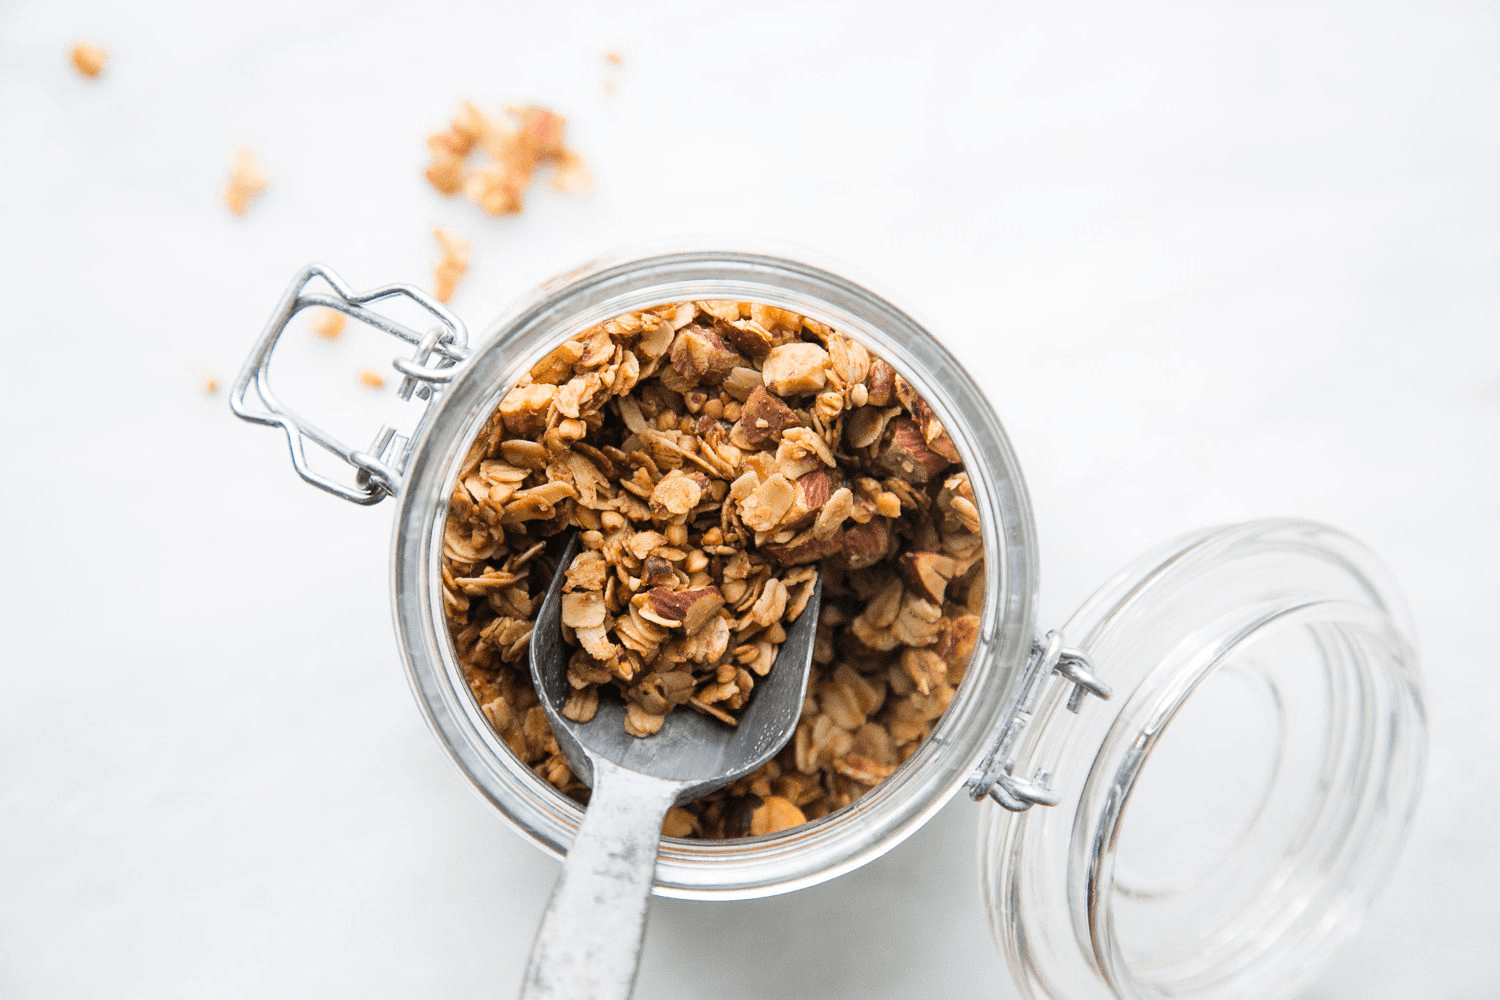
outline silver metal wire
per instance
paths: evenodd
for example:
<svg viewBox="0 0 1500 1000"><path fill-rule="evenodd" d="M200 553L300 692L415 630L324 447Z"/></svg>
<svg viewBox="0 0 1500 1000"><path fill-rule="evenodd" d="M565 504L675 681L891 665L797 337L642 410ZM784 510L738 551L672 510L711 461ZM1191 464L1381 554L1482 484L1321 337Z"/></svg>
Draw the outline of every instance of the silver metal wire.
<svg viewBox="0 0 1500 1000"><path fill-rule="evenodd" d="M405 401L415 396L430 403L435 389L447 385L468 355L466 327L447 308L418 288L395 283L357 294L332 269L312 263L300 270L286 290L230 391L230 404L234 413L247 421L280 427L285 432L295 470L307 482L355 504L370 505L397 494L411 451L411 438L399 435L392 426L381 426L367 450L348 445L281 403L270 387L269 366L279 340L294 316L306 308L321 307L339 312L417 347L411 358L395 358L393 364L404 377L397 394ZM424 334L367 307L372 303L400 298L410 300L430 315L436 324ZM313 469L308 460L308 442L355 468L353 483L342 482ZM321 279L334 294L308 291L309 284Z"/></svg>
<svg viewBox="0 0 1500 1000"><path fill-rule="evenodd" d="M1062 632L1053 630L1034 641L1032 655L1027 665L1017 709L1007 725L1002 729L991 752L982 763L977 777L968 783L969 793L976 801L988 796L1010 811L1021 812L1035 805L1055 805L1060 800L1050 785L1050 774L1043 768L1028 779L1015 775L1012 751L1019 737L1033 716L1049 679L1054 673L1073 686L1067 705L1075 714L1088 694L1107 700L1112 693L1109 686L1094 674L1089 658L1081 650L1065 647Z"/></svg>

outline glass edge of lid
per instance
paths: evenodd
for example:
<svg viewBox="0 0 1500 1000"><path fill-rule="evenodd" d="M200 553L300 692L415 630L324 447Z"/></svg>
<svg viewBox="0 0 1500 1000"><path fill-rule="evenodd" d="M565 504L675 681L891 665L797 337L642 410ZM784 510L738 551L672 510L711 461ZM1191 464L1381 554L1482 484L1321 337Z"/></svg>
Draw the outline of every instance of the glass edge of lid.
<svg viewBox="0 0 1500 1000"><path fill-rule="evenodd" d="M1011 754L1018 776L1048 770L1061 802L1015 814L986 802L978 838L981 889L995 938L1025 996L1056 998L1282 996L1306 985L1328 955L1353 933L1402 847L1421 789L1427 739L1421 685L1408 613L1386 570L1368 549L1341 531L1308 521L1276 518L1196 532L1152 550L1129 564L1086 600L1064 628L1068 643L1088 653L1095 673L1115 688L1110 702L1085 699L1076 715L1066 709L1073 685L1055 677Z"/></svg>

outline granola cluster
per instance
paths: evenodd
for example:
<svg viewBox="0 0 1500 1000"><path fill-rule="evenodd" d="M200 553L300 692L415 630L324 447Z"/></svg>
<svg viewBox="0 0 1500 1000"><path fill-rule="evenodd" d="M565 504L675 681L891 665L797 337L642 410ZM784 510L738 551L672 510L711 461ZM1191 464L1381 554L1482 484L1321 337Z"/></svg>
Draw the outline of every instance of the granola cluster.
<svg viewBox="0 0 1500 1000"><path fill-rule="evenodd" d="M584 546L565 574L564 637L570 645L568 718L591 719L606 688L625 698L627 731L648 738L671 710L706 712L732 726L823 573L824 591L808 697L793 740L773 761L725 789L671 812L665 834L725 839L784 830L848 805L885 778L917 749L953 696L976 640L984 571L977 509L957 451L935 414L899 374L856 342L811 319L757 303L704 301L671 304L605 321L561 345L506 394L467 457L450 504L443 558L444 599L452 639L475 698L509 748L541 777L581 801L588 796L553 738L524 661L532 622L555 566L558 536L576 526Z"/></svg>
<svg viewBox="0 0 1500 1000"><path fill-rule="evenodd" d="M539 167L549 164L555 168L552 186L561 191L578 191L587 188L591 178L581 158L564 145L565 118L541 107L519 106L508 109L517 122L514 127L503 126L490 119L471 102L464 101L447 129L429 136L426 143L433 159L425 174L430 183L443 194L452 195L461 192L491 215L516 214L522 210L524 195ZM488 163L473 161L474 153L486 154Z"/></svg>

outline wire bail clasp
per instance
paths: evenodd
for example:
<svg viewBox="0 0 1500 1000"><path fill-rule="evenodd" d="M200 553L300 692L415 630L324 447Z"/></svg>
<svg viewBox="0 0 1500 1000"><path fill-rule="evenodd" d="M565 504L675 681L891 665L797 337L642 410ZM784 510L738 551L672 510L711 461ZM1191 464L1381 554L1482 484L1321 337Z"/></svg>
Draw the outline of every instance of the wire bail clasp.
<svg viewBox="0 0 1500 1000"><path fill-rule="evenodd" d="M330 308L415 346L411 358L394 358L393 365L404 376L397 393L403 401L416 397L430 405L436 391L451 381L468 355L466 327L446 307L416 287L395 284L356 294L333 270L313 263L298 271L269 320L229 393L232 411L246 421L281 427L286 435L295 469L306 482L357 504L370 505L398 493L401 478L411 455L411 439L387 424L379 428L369 448L356 450L282 404L269 384L269 365L279 340L296 314L310 307ZM372 303L399 298L411 300L431 317L435 325L424 334L367 307ZM355 468L352 485L315 471L308 462L306 445L310 442ZM320 278L333 294L308 291L308 286ZM425 406L418 427L430 410Z"/></svg>
<svg viewBox="0 0 1500 1000"><path fill-rule="evenodd" d="M989 796L1008 810L1022 812L1036 805L1056 805L1060 798L1050 785L1051 774L1039 768L1030 779L1019 777L1014 773L1016 764L1012 752L1017 741L1034 714L1049 679L1054 673L1071 686L1067 704L1070 713L1078 713L1087 694L1106 700L1112 695L1111 688L1094 673L1091 661L1083 651L1065 646L1061 631L1053 630L1033 641L1032 654L1027 664L1016 712L1003 728L990 752L981 763L976 776L967 785L971 797L977 801Z"/></svg>

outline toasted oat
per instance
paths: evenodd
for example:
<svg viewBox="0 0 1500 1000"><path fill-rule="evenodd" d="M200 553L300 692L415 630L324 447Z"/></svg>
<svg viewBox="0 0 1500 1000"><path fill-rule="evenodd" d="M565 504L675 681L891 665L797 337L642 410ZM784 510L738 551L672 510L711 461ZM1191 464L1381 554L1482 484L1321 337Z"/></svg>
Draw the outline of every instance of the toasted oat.
<svg viewBox="0 0 1500 1000"><path fill-rule="evenodd" d="M211 376L204 379L204 387L206 392L210 394L216 393L219 387L219 382L217 378Z"/></svg>
<svg viewBox="0 0 1500 1000"><path fill-rule="evenodd" d="M98 45L86 42L75 45L72 49L70 55L72 63L77 71L84 76L90 78L96 78L101 74L108 57L107 51Z"/></svg>
<svg viewBox="0 0 1500 1000"><path fill-rule="evenodd" d="M622 56L617 51L610 51L605 53L605 58L608 63L615 66L621 65L624 61Z"/></svg>
<svg viewBox="0 0 1500 1000"><path fill-rule="evenodd" d="M335 309L317 309L310 322L312 329L317 335L326 339L335 339L339 337L346 325L346 318L344 314Z"/></svg>
<svg viewBox="0 0 1500 1000"><path fill-rule="evenodd" d="M385 384L385 379L380 373L368 368L360 369L359 375L359 379L362 385L372 388L382 388Z"/></svg>
<svg viewBox="0 0 1500 1000"><path fill-rule="evenodd" d="M567 718L592 718L602 696L625 699L627 732L647 739L672 711L698 711L734 726L821 575L825 586L807 702L792 742L771 763L720 791L672 812L667 835L724 838L779 832L846 806L895 771L920 745L952 698L977 638L983 591L983 549L973 492L946 431L931 410L884 361L820 323L756 302L674 303L615 317L562 343L507 392L471 451L452 498L444 543L444 599L453 641L476 699L506 744L544 779L575 796L584 791L548 730L523 663L531 623L553 567L546 545L569 527L579 530L583 549L565 570L563 624L569 645ZM456 123L452 142L481 142L485 125L470 117L471 140Z"/></svg>
<svg viewBox="0 0 1500 1000"><path fill-rule="evenodd" d="M241 148L236 154L233 164L230 179L224 193L224 200L232 212L239 216L244 216L252 199L267 187L267 178L258 165L254 155L249 149Z"/></svg>
<svg viewBox="0 0 1500 1000"><path fill-rule="evenodd" d="M468 269L471 249L468 242L452 235L440 228L435 228L434 234L440 246L442 256L435 269L434 290L435 297L440 301L446 303L450 301L458 282Z"/></svg>

